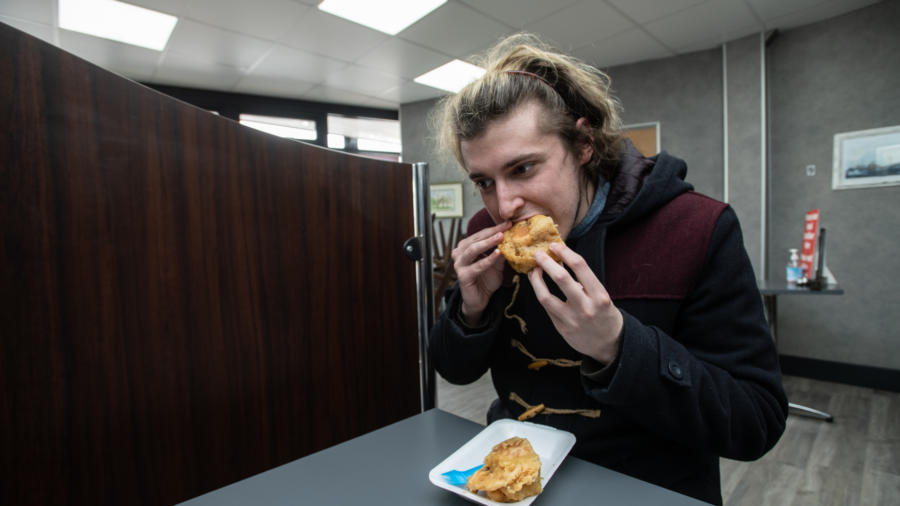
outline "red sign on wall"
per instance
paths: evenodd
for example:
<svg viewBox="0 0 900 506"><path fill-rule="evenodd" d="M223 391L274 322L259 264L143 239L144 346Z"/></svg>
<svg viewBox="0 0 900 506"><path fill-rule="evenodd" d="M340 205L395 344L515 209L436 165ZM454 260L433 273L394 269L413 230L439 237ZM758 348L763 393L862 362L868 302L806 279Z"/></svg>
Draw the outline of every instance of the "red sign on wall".
<svg viewBox="0 0 900 506"><path fill-rule="evenodd" d="M816 245L817 241L819 220L819 209L814 209L806 212L803 234L803 239L800 258L800 264L804 271L804 276L811 280L815 275L814 269L815 261Z"/></svg>

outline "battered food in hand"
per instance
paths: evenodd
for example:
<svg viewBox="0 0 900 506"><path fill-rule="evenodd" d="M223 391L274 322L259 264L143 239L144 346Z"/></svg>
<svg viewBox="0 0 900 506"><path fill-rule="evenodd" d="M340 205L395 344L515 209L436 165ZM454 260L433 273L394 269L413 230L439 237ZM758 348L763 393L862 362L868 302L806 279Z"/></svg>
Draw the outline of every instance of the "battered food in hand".
<svg viewBox="0 0 900 506"><path fill-rule="evenodd" d="M550 217L543 215L536 215L518 222L504 232L504 237L498 248L516 272L529 273L537 264L533 258L536 251L542 250L555 260L559 261L558 257L549 251L549 245L554 242L563 242L553 221Z"/></svg>
<svg viewBox="0 0 900 506"><path fill-rule="evenodd" d="M487 498L498 502L516 502L542 492L540 473L541 465L540 459L527 439L518 437L512 437L495 445L490 453L484 458L484 466L469 478L466 485L468 490L477 494L479 490L484 490Z"/></svg>

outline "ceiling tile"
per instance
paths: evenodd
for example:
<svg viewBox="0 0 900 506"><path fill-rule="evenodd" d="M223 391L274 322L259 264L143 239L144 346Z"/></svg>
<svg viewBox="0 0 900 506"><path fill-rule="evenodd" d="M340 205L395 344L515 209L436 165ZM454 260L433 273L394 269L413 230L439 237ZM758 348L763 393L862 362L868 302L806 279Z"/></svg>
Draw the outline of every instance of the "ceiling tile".
<svg viewBox="0 0 900 506"><path fill-rule="evenodd" d="M644 30L636 27L606 39L584 46L573 51L573 55L584 60L593 65L602 68L628 63L674 56L673 52L648 35Z"/></svg>
<svg viewBox="0 0 900 506"><path fill-rule="evenodd" d="M715 47L720 44L764 29L743 0L709 0L704 3L681 11L661 19L645 25L646 29L665 45L678 52L683 52Z"/></svg>
<svg viewBox="0 0 900 506"><path fill-rule="evenodd" d="M316 84L288 78L268 77L254 76L245 76L233 87L233 91L241 93L287 98L303 98L305 93L312 89Z"/></svg>
<svg viewBox="0 0 900 506"><path fill-rule="evenodd" d="M813 7L767 20L766 28L789 28L820 21L846 13L875 3L880 0L831 0L818 3Z"/></svg>
<svg viewBox="0 0 900 506"><path fill-rule="evenodd" d="M607 0L607 2L613 5L623 13L637 23L644 23L656 20L693 6L703 3L705 0L667 0L663 1L657 0Z"/></svg>
<svg viewBox="0 0 900 506"><path fill-rule="evenodd" d="M369 96L337 88L323 86L319 85L304 94L304 98L308 100L331 103L375 107L396 110L399 104L383 99L379 99Z"/></svg>
<svg viewBox="0 0 900 506"><path fill-rule="evenodd" d="M821 0L794 0L790 1L780 0L745 0L758 16L764 21L795 12L807 9L823 1Z"/></svg>
<svg viewBox="0 0 900 506"><path fill-rule="evenodd" d="M166 51L173 51L183 55L190 55L197 59L226 65L243 69L249 68L261 58L272 46L270 42L232 32L186 19L180 19L167 45Z"/></svg>
<svg viewBox="0 0 900 506"><path fill-rule="evenodd" d="M202 57L186 54L182 54L172 51L167 51L151 81L151 83L226 91L231 91L243 76L241 70L235 67L212 62Z"/></svg>
<svg viewBox="0 0 900 506"><path fill-rule="evenodd" d="M349 62L355 61L365 52L387 39L388 35L315 9L309 9L289 32L280 39L283 44L317 54L323 55Z"/></svg>
<svg viewBox="0 0 900 506"><path fill-rule="evenodd" d="M0 20L118 73L139 80L219 90L237 89L250 93L292 96L301 92L305 99L390 108L431 93L430 88L411 82L412 78L453 58L469 59L511 32L526 29L601 67L716 47L726 42L774 28L793 28L840 15L878 2L869 0L451 0L394 37L317 10L318 0L123 0L129 3L181 17L166 51L162 54L55 28L56 0L0 0ZM327 91L321 84L326 78L337 88ZM643 31L634 29L631 23L644 23ZM343 73L340 79L331 76Z"/></svg>
<svg viewBox="0 0 900 506"><path fill-rule="evenodd" d="M0 14L0 22L7 24L19 30L29 34L51 44L55 44L53 34L54 29L50 26L45 24L32 22L5 16Z"/></svg>
<svg viewBox="0 0 900 506"><path fill-rule="evenodd" d="M181 16L184 12L189 4L189 0L124 0L128 3L149 9L177 16Z"/></svg>
<svg viewBox="0 0 900 506"><path fill-rule="evenodd" d="M266 0L264 9L256 2L249 2L245 0L192 0L188 5L184 13L186 17L208 24L269 40L277 40L284 36L289 29L293 27L311 7L299 4L291 0Z"/></svg>
<svg viewBox="0 0 900 506"><path fill-rule="evenodd" d="M56 26L56 10L53 4L56 0L3 0L0 3L0 15L26 21L48 25L52 26Z"/></svg>
<svg viewBox="0 0 900 506"><path fill-rule="evenodd" d="M401 38L458 58L466 58L497 41L500 37L513 31L511 27L498 23L460 3L448 2L397 35Z"/></svg>
<svg viewBox="0 0 900 506"><path fill-rule="evenodd" d="M447 62L452 58L445 55L403 40L392 37L362 56L357 63L363 66L376 68L384 72L412 79Z"/></svg>
<svg viewBox="0 0 900 506"><path fill-rule="evenodd" d="M353 64L326 77L323 83L339 88L361 94L378 97L385 92L400 85L404 80L398 76L387 74L374 69Z"/></svg>
<svg viewBox="0 0 900 506"><path fill-rule="evenodd" d="M554 1L540 0L461 0L471 8L487 15L504 24L516 29L522 29L527 24L543 18L581 0L558 0Z"/></svg>
<svg viewBox="0 0 900 506"><path fill-rule="evenodd" d="M128 44L108 40L67 30L59 29L59 44L68 51L105 69L119 74L130 79L140 81L151 78L162 54L161 52Z"/></svg>
<svg viewBox="0 0 900 506"><path fill-rule="evenodd" d="M338 60L279 45L275 45L272 49L249 73L251 77L290 79L296 79L312 83L321 83L328 76L347 67L348 63Z"/></svg>
<svg viewBox="0 0 900 506"><path fill-rule="evenodd" d="M383 97L399 104L405 104L445 96L446 92L427 86L422 85L411 81L407 81L400 85L382 94Z"/></svg>
<svg viewBox="0 0 900 506"><path fill-rule="evenodd" d="M605 3L588 0L571 6L541 20L526 26L527 29L541 34L561 50L568 51L584 46L596 40L605 38L620 33L635 25L617 11Z"/></svg>

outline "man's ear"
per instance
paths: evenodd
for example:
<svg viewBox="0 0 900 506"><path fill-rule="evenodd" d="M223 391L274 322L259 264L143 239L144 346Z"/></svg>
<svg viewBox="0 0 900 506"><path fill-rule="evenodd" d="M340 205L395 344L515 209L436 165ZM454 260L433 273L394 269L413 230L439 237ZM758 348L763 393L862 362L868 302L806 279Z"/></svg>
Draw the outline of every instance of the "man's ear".
<svg viewBox="0 0 900 506"><path fill-rule="evenodd" d="M588 162L591 158L593 154L593 134L591 126L586 117L581 117L576 122L576 129L580 131L582 135L581 139L578 144L578 155L579 165L582 165Z"/></svg>

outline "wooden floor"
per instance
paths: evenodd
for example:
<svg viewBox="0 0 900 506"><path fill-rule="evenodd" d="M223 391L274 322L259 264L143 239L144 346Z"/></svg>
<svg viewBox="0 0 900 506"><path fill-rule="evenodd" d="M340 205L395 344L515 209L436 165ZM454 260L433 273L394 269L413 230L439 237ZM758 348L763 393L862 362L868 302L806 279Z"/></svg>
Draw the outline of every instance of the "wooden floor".
<svg viewBox="0 0 900 506"><path fill-rule="evenodd" d="M816 408L833 414L836 420L832 423L794 415L789 416L786 431L776 447L760 460L750 463L721 459L723 499L727 506L823 506L830 505L865 506L900 505L900 393L889 392L794 377L785 377L784 385L791 402ZM474 383L464 386L454 386L438 377L437 390L437 404L439 408L481 424L486 424L485 413L495 396L489 374Z"/></svg>

